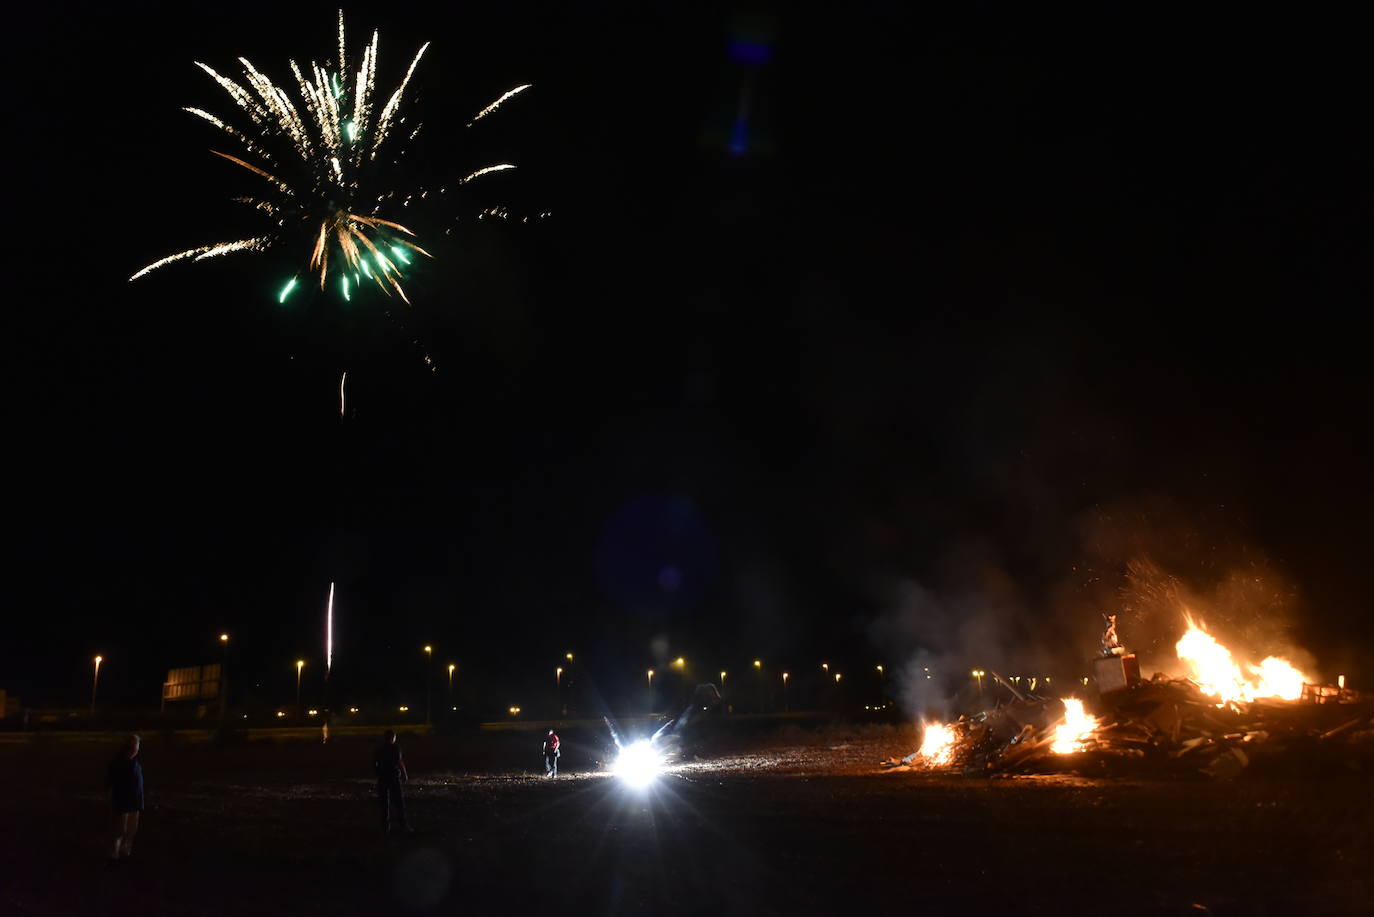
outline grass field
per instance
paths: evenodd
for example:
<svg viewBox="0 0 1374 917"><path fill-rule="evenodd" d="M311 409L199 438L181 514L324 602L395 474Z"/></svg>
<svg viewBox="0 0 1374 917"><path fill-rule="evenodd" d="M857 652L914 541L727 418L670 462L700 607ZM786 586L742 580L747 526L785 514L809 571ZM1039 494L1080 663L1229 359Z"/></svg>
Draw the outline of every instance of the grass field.
<svg viewBox="0 0 1374 917"><path fill-rule="evenodd" d="M0 914L593 914L722 915L887 913L900 914L1374 914L1374 801L1363 778L1107 781L1068 776L990 780L924 773L878 773L877 760L911 750L912 732L893 729L792 731L751 740L665 774L643 792L602 774L604 743L594 734L566 734L565 775L554 782L538 776L538 734L512 733L405 739L411 836L382 839L369 774L370 740L189 745L150 737L143 751L150 801L132 858L118 867L106 865L108 809L100 785L109 749L101 745L54 743L0 745Z"/></svg>

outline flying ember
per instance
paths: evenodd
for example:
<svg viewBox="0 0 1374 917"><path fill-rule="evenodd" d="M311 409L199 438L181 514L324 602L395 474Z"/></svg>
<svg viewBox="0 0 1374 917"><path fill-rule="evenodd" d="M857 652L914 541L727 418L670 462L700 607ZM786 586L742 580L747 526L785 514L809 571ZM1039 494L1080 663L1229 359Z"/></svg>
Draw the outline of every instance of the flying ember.
<svg viewBox="0 0 1374 917"><path fill-rule="evenodd" d="M1202 623L1185 613L1188 629L1176 644L1177 657L1187 665L1190 677L1203 693L1217 698L1219 707L1228 703L1246 702L1261 698L1300 699L1304 683L1310 683L1314 680L1298 670L1287 660L1272 656L1266 658L1258 665L1247 664L1248 678L1242 671L1241 665L1235 661L1230 650L1207 632Z"/></svg>
<svg viewBox="0 0 1374 917"><path fill-rule="evenodd" d="M130 276L133 281L162 266L189 258L196 261L240 251L265 251L295 242L303 245L303 267L280 289L280 303L296 289L302 273L316 273L321 291L331 268L339 274L338 292L346 302L365 280L389 296L393 292L409 303L400 282L413 254L432 257L414 241L415 232L383 214L384 203L397 200L392 173L400 152L387 143L395 133L413 141L421 128L406 128L402 107L407 89L428 43L419 48L396 89L380 107L375 92L379 36L375 30L360 56L349 57L342 11L339 11L337 61L310 64L305 71L293 60L289 62L299 97L298 102L242 56L245 79L238 83L200 62L196 64L229 94L244 119L239 127L199 108L184 109L218 128L240 145L243 157L211 149L214 154L258 176L267 186L256 195L233 198L266 215L274 228L259 236L194 247L158 260ZM468 126L494 111L503 101L529 87L525 85L510 90L475 116ZM477 169L456 184L515 166L503 163Z"/></svg>

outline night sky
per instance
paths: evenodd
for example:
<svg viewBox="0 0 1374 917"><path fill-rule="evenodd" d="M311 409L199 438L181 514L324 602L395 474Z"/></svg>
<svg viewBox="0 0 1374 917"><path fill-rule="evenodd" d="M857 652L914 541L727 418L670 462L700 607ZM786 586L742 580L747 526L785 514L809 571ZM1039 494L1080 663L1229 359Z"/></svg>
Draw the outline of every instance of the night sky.
<svg viewBox="0 0 1374 917"><path fill-rule="evenodd" d="M413 308L327 295L275 300L307 249L170 266L130 285L128 275L164 254L254 229L252 214L227 200L257 180L207 152L229 142L180 108L233 109L193 59L236 77L241 54L286 86L287 62L332 54L335 7L325 4L33 4L17 15L7 118L11 212L5 345L9 551L0 686L36 703L80 704L95 652L108 656L101 689L114 702L154 705L165 669L218 659L217 633L232 632L235 669L264 704L289 700L297 657L319 670L323 600L337 580L337 676L359 697L412 698L424 642L496 698L528 696L569 650L610 703L649 666L684 653L708 675L761 656L780 669L831 657L854 669L915 658L1084 658L1096 650L1097 611L1126 600L1128 563L1146 558L1203 597L1245 580L1324 676L1371 669L1368 309L1371 291L1368 59L1353 23L1155 6L1129 13L978 10L956 19L910 3L832 6L832 13L651 2L623 4L390 4L346 7L353 45L381 29L379 89L388 92L421 42L434 42L416 74L413 186L433 187L495 160L520 165L408 220L436 254L410 286ZM470 116L508 87L535 87L468 131ZM338 374L348 370L348 417L338 417ZM497 203L513 214L505 223L474 216Z"/></svg>

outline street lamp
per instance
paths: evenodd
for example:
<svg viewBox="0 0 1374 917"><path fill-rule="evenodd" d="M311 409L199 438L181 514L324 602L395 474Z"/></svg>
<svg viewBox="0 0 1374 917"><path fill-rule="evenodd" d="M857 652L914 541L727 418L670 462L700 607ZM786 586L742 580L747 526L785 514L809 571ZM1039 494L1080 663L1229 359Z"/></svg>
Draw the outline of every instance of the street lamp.
<svg viewBox="0 0 1374 917"><path fill-rule="evenodd" d="M781 675L783 690L784 707L785 711L789 710L787 691L787 684L790 676L788 672L784 671Z"/></svg>
<svg viewBox="0 0 1374 917"><path fill-rule="evenodd" d="M876 670L880 678L884 675L884 667L880 664L876 666Z"/></svg>
<svg viewBox="0 0 1374 917"><path fill-rule="evenodd" d="M836 673L834 677L836 684L839 684L842 678L841 673Z"/></svg>
<svg viewBox="0 0 1374 917"><path fill-rule="evenodd" d="M753 661L753 666L757 669L761 669L762 661L758 659Z"/></svg>
<svg viewBox="0 0 1374 917"><path fill-rule="evenodd" d="M91 714L94 715L96 708L96 702L98 685L98 681L100 666L103 660L101 655L94 656L94 668L92 692L91 705Z"/></svg>
<svg viewBox="0 0 1374 917"><path fill-rule="evenodd" d="M652 686L652 680L655 674L655 670L651 668L647 670L647 674L648 684L651 689Z"/></svg>
<svg viewBox="0 0 1374 917"><path fill-rule="evenodd" d="M722 693L724 691L727 674L725 670L720 671L720 679Z"/></svg>
<svg viewBox="0 0 1374 917"><path fill-rule="evenodd" d="M448 666L448 692L450 701L452 700L453 686L453 676L457 666L451 662Z"/></svg>
<svg viewBox="0 0 1374 917"><path fill-rule="evenodd" d="M305 660L297 660L296 664L297 672L296 697L296 706L299 711L300 705L301 683L301 678L303 667L305 664Z"/></svg>
<svg viewBox="0 0 1374 917"><path fill-rule="evenodd" d="M426 723L431 723L431 711L432 707L431 698L431 693L432 645L425 645L423 649L426 655Z"/></svg>
<svg viewBox="0 0 1374 917"><path fill-rule="evenodd" d="M572 652L568 652L565 656L566 660L570 662L574 661L574 656Z"/></svg>
<svg viewBox="0 0 1374 917"><path fill-rule="evenodd" d="M556 668L556 685L561 691L561 676L564 670L562 666Z"/></svg>
<svg viewBox="0 0 1374 917"><path fill-rule="evenodd" d="M821 667L825 672L829 673L829 666L827 662L822 662Z"/></svg>
<svg viewBox="0 0 1374 917"><path fill-rule="evenodd" d="M219 685L219 711L220 725L222 726L227 704L227 670L229 633L220 633L219 638L223 650Z"/></svg>
<svg viewBox="0 0 1374 917"><path fill-rule="evenodd" d="M980 669L974 669L971 673L977 682L979 691L981 693L983 689L983 684L982 680L985 674L985 671Z"/></svg>

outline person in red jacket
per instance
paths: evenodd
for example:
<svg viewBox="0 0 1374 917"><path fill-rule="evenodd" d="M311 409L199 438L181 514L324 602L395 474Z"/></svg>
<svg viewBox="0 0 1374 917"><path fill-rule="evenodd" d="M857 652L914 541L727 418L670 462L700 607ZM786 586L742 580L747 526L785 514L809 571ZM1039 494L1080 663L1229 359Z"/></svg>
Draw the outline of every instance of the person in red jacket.
<svg viewBox="0 0 1374 917"><path fill-rule="evenodd" d="M560 756L560 741L554 729L550 728L543 744L543 753L546 777L556 777L558 760Z"/></svg>

